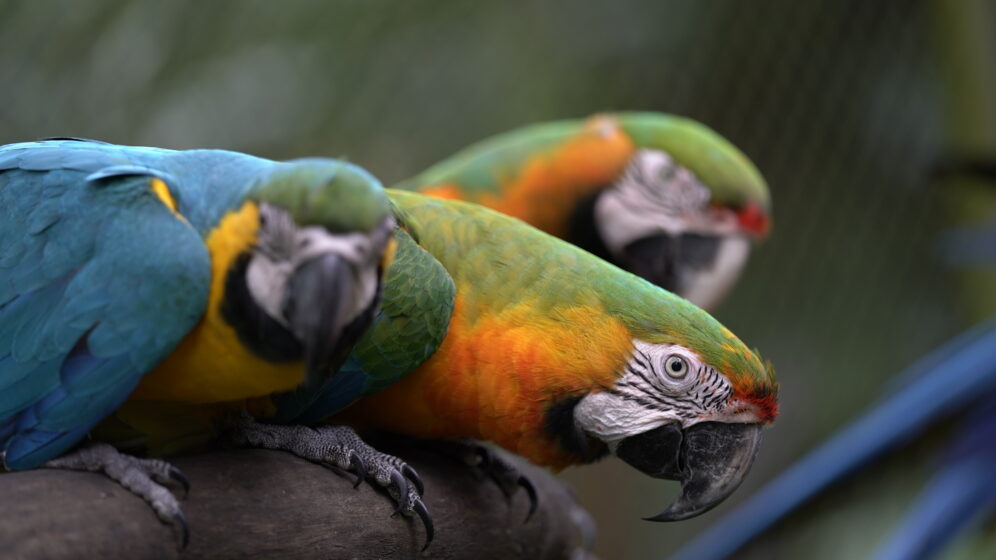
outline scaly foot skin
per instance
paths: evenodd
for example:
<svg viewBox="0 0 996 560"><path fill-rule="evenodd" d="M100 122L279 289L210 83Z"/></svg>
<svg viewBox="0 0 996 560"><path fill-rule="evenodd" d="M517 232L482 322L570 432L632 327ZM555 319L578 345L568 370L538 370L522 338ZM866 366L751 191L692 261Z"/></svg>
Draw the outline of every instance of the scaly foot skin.
<svg viewBox="0 0 996 560"><path fill-rule="evenodd" d="M534 486L530 479L521 473L516 466L491 448L474 439L463 439L459 440L433 442L437 449L443 454L455 457L470 466L478 468L495 482L509 502L520 487L525 490L530 501L530 506L525 521L529 520L536 511L538 504L538 497Z"/></svg>
<svg viewBox="0 0 996 560"><path fill-rule="evenodd" d="M231 437L237 445L287 451L307 460L353 473L357 476L356 487L364 481L371 478L388 492L396 504L395 513L400 512L407 516L418 515L424 524L426 533L425 551L433 539L434 529L431 517L421 498L423 483L415 471L401 459L380 452L366 444L351 428L344 426L324 425L313 427L298 425L289 426L259 423L247 416L242 416L235 424Z"/></svg>
<svg viewBox="0 0 996 560"><path fill-rule="evenodd" d="M103 443L88 443L67 454L43 464L44 468L101 472L147 502L163 522L175 526L179 531L181 551L187 546L189 539L189 530L187 522L177 500L167 486L175 484L183 488L185 496L189 489L189 483L185 476L176 468L163 460L139 458L121 453L111 445Z"/></svg>

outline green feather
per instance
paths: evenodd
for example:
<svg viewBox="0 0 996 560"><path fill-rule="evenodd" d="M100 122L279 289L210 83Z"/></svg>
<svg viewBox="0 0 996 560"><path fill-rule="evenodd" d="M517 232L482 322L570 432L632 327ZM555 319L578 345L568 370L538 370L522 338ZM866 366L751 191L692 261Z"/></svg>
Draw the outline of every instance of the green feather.
<svg viewBox="0 0 996 560"><path fill-rule="evenodd" d="M332 232L371 231L377 227L391 211L390 203L379 181L363 169L345 162L320 159L302 159L275 165L273 171L259 181L252 189L252 198L275 205L287 211L298 225L320 225Z"/></svg>
<svg viewBox="0 0 996 560"><path fill-rule="evenodd" d="M664 151L693 172L712 191L712 201L737 206L752 202L766 211L770 211L770 199L766 183L757 168L737 147L708 127L691 119L659 113L645 112L619 112L604 115L616 121L638 149L652 149ZM483 192L498 195L502 192L501 178L510 176L522 168L526 161L540 153L554 149L584 129L588 119L574 119L530 125L483 140L470 146L412 178L395 186L406 191L444 183L456 183L469 194Z"/></svg>
<svg viewBox="0 0 996 560"><path fill-rule="evenodd" d="M434 353L446 335L454 303L455 287L448 273L435 258L417 245L409 234L399 228L395 237L398 243L394 259L385 279L381 310L367 334L359 340L354 349L354 355L371 378L367 392L373 392L386 386L414 369Z"/></svg>
<svg viewBox="0 0 996 560"><path fill-rule="evenodd" d="M614 115L622 128L638 147L664 151L690 170L711 190L713 202L738 206L751 201L766 211L770 211L770 199L767 186L758 169L737 147L708 127L691 119L664 114L631 112Z"/></svg>
<svg viewBox="0 0 996 560"><path fill-rule="evenodd" d="M688 301L602 260L570 244L528 226L521 221L473 204L450 200L442 200L403 191L387 189L392 201L418 222L432 225L419 230L420 245L441 264L453 279L465 305L464 312L471 322L481 313L496 313L515 304L529 303L541 314L553 314L559 307L585 305L600 306L623 323L636 338L653 343L677 343L696 351L708 362L735 376L746 375L766 383L774 383L774 371L709 314Z"/></svg>

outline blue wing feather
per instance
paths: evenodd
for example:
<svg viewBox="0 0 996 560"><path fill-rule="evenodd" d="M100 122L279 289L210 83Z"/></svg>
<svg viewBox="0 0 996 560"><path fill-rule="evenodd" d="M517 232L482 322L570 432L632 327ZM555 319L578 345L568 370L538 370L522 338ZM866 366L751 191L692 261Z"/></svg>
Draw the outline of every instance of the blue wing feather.
<svg viewBox="0 0 996 560"><path fill-rule="evenodd" d="M107 179L134 176L156 177L171 185L176 185L177 181L172 175L163 171L145 166L131 165L118 165L103 168L90 174L86 178L87 181L98 181Z"/></svg>
<svg viewBox="0 0 996 560"><path fill-rule="evenodd" d="M0 147L0 303L0 440L5 464L12 469L31 468L64 452L127 397L143 375L168 354L200 318L206 302L210 276L210 260L200 235L166 208L149 189L150 176L169 176L193 203L206 182L190 176L178 179L168 170L135 175L171 152L140 148L132 149L87 142L60 141ZM87 176L111 166L119 166L98 175L100 181L87 181Z"/></svg>

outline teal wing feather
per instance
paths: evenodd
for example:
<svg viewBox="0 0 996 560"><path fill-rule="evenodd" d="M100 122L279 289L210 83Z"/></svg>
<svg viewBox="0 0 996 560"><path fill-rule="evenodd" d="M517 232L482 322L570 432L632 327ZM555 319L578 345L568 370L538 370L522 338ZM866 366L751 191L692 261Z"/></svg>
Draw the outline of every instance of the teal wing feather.
<svg viewBox="0 0 996 560"><path fill-rule="evenodd" d="M132 164L124 150L97 143L62 141L16 145L0 148L0 447L6 467L17 469L34 467L65 452L125 399L143 375L167 355L200 318L207 302L211 261L198 233L175 215L149 190L150 177L131 167L98 174L101 169Z"/></svg>
<svg viewBox="0 0 996 560"><path fill-rule="evenodd" d="M290 411L303 401L290 402L278 400L279 419L303 422L318 421L340 410L358 398L386 387L414 370L433 354L445 338L453 310L456 289L452 279L444 267L430 254L418 245L412 235L400 228L394 233L398 244L393 261L384 282L381 306L370 329L357 343L345 364L309 403L305 411L296 416ZM408 222L409 229L415 234L414 224Z"/></svg>

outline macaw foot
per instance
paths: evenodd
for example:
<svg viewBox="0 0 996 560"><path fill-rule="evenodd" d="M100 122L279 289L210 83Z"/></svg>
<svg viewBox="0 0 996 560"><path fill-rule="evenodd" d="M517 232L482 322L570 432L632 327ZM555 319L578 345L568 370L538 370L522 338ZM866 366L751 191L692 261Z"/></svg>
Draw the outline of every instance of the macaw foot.
<svg viewBox="0 0 996 560"><path fill-rule="evenodd" d="M121 453L111 445L104 443L88 443L56 459L44 463L42 467L47 468L96 472L101 472L134 494L145 500L153 509L160 520L177 528L179 532L181 550L185 548L189 541L189 530L187 522L177 500L166 486L176 484L183 488L185 496L189 489L189 482L182 472L167 462L159 459L144 459Z"/></svg>
<svg viewBox="0 0 996 560"><path fill-rule="evenodd" d="M530 506L525 520L527 523L537 509L538 503L538 497L535 487L530 479L521 473L516 466L490 447L472 439L433 442L441 453L454 457L468 465L478 469L494 481L509 503L519 488L524 489L530 501Z"/></svg>
<svg viewBox="0 0 996 560"><path fill-rule="evenodd" d="M365 480L371 479L386 490L396 503L395 513L399 512L407 516L418 515L425 527L426 537L425 550L433 540L434 528L431 516L421 498L424 489L422 481L416 472L401 459L380 452L365 443L351 428L344 426L324 425L313 427L298 425L279 425L259 423L246 415L236 422L231 437L236 444L244 446L288 451L300 457L319 464L355 474L357 478L354 488L358 486Z"/></svg>

